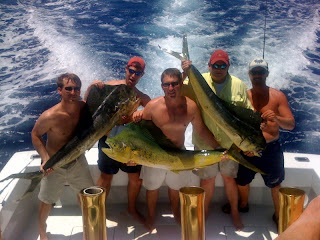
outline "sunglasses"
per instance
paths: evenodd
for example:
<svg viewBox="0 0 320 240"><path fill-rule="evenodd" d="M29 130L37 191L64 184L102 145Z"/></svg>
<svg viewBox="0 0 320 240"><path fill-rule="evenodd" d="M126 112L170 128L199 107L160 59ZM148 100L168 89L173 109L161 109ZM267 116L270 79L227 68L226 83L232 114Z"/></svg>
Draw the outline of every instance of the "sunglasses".
<svg viewBox="0 0 320 240"><path fill-rule="evenodd" d="M212 68L216 69L220 69L218 68L222 69L226 69L227 67L227 65L225 64L220 65L216 64L212 64L212 66L211 64Z"/></svg>
<svg viewBox="0 0 320 240"><path fill-rule="evenodd" d="M179 85L180 82L178 81L176 82L166 83L162 83L162 86L166 88L170 86L170 84L173 88L178 85Z"/></svg>
<svg viewBox="0 0 320 240"><path fill-rule="evenodd" d="M268 72L264 69L260 70L252 70L249 72L253 75L263 75L267 73Z"/></svg>
<svg viewBox="0 0 320 240"><path fill-rule="evenodd" d="M64 88L66 91L70 91L70 93L73 89L75 92L79 92L81 88L79 87L66 87Z"/></svg>
<svg viewBox="0 0 320 240"><path fill-rule="evenodd" d="M139 76L143 74L143 70L142 72L135 71L129 68L128 69L129 73L132 74L136 74L134 75Z"/></svg>

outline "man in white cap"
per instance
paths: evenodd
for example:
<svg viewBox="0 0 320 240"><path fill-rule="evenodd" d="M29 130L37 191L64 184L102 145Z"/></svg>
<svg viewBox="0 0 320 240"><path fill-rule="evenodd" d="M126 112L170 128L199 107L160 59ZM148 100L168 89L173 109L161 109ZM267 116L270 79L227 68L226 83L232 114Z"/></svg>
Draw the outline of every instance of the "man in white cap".
<svg viewBox="0 0 320 240"><path fill-rule="evenodd" d="M261 157L254 157L252 153L244 153L248 156L246 159L258 168L268 174L266 175L262 175L266 186L270 188L275 210L273 217L273 219L277 225L279 215L279 200L278 195L280 184L284 179L285 175L284 168L284 161L283 154L279 140L279 129L280 127L287 130L292 130L295 126L295 121L292 113L288 105L287 97L280 91L272 88L266 85L266 79L269 73L268 64L263 58L255 58L249 65L249 72L248 72L252 85L252 89L248 90L248 94L255 111L260 112L261 116L264 120L261 127L265 140L266 138L267 145ZM239 209L246 209L248 212L248 200L250 188L249 185L254 178L256 172L241 166L240 165L236 182L237 182L240 195L240 200Z"/></svg>

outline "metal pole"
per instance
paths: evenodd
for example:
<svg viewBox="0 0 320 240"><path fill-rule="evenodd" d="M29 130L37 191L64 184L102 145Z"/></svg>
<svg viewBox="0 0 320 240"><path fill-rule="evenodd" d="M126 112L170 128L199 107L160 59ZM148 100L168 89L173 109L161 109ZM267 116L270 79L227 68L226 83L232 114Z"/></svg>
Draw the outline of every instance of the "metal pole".
<svg viewBox="0 0 320 240"><path fill-rule="evenodd" d="M197 187L185 187L180 189L179 193L181 206L181 230L182 228L181 237L182 240L205 240L205 225L204 208L204 204L205 192L203 188Z"/></svg>
<svg viewBox="0 0 320 240"><path fill-rule="evenodd" d="M106 193L104 188L96 186L86 188L80 191L79 195L81 204L83 224L83 240L107 240L106 221L105 205Z"/></svg>
<svg viewBox="0 0 320 240"><path fill-rule="evenodd" d="M286 230L293 222L297 220L302 213L304 204L305 193L303 190L295 188L280 188L279 191L279 196L280 208L279 217L278 234L280 234Z"/></svg>

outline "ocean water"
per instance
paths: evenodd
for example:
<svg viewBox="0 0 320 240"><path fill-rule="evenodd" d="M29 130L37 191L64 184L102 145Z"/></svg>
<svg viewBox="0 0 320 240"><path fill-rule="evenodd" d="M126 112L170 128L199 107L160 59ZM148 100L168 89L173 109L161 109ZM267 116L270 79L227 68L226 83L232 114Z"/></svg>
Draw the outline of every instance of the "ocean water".
<svg viewBox="0 0 320 240"><path fill-rule="evenodd" d="M160 76L163 70L169 67L180 67L180 61L159 50L159 46L181 52L182 35L187 33L190 57L196 67L202 72L207 71L207 62L212 52L220 48L226 50L231 58L230 73L238 77L251 87L247 72L248 63L256 57L263 57L264 27L266 18L265 45L265 59L269 62L270 72L268 79L269 86L282 90L286 95L296 120L296 128L292 131L281 131L281 140L284 151L320 154L320 103L319 99L320 87L320 2L315 0L227 0L223 1L177 0L89 0L1 0L0 5L0 162L1 169L14 152L33 149L30 134L36 120L42 112L60 101L55 84L57 76L65 72L73 72L81 78L83 83L82 96L88 85L94 80L124 79L124 66L131 56L142 56L146 62L145 74L138 84L138 88L148 94L152 98L162 95L160 84ZM186 132L186 146L191 144L191 128Z"/></svg>

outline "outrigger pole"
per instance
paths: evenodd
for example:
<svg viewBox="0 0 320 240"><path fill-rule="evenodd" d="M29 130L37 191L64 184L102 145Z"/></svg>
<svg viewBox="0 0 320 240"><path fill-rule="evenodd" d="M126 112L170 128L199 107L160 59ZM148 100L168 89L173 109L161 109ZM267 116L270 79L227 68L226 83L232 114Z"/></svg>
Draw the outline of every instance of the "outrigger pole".
<svg viewBox="0 0 320 240"><path fill-rule="evenodd" d="M264 29L264 33L263 48L263 60L264 58L265 49L266 35L266 22L268 10L267 5L267 0L266 0L265 7L265 18Z"/></svg>

